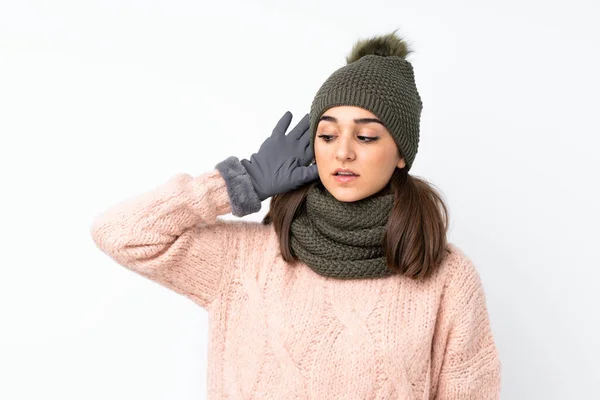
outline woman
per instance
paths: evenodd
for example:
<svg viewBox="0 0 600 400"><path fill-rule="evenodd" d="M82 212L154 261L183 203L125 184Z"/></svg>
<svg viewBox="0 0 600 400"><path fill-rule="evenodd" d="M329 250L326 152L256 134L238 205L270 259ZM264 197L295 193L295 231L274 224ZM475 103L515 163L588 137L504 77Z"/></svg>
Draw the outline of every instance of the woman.
<svg viewBox="0 0 600 400"><path fill-rule="evenodd" d="M411 50L394 32L357 42L343 67L334 72L318 90L309 113L286 135L292 115L287 112L251 159L228 158L197 177L182 172L150 192L112 207L93 222L92 235L98 246L120 264L187 297L208 311L210 324L208 367L209 399L498 399L500 391L500 362L491 330L482 283L472 261L456 246L446 241L448 215L441 197L427 183L408 174L417 152L422 103L415 85L412 65L404 58ZM260 210L262 200L273 197L263 223L217 219L228 212L240 217Z"/></svg>

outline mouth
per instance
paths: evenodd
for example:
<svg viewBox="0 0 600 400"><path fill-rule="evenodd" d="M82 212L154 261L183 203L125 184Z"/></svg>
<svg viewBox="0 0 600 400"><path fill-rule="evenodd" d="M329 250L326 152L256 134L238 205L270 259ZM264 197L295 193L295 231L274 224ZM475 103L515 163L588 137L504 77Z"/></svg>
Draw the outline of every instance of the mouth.
<svg viewBox="0 0 600 400"><path fill-rule="evenodd" d="M344 183L350 182L358 178L359 176L354 174L348 175L350 174L339 174L335 173L337 174L333 174L334 178L337 182Z"/></svg>

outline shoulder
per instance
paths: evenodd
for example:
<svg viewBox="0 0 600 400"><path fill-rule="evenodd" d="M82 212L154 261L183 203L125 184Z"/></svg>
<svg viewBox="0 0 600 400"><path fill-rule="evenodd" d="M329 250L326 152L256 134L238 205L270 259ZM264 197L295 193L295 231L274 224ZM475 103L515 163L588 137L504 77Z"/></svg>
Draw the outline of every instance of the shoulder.
<svg viewBox="0 0 600 400"><path fill-rule="evenodd" d="M218 229L231 232L233 234L242 238L245 237L250 238L257 235L270 235L271 225L265 225L260 222L255 221L243 220L239 218L226 219L226 218L219 217L213 225Z"/></svg>
<svg viewBox="0 0 600 400"><path fill-rule="evenodd" d="M481 278L478 270L472 258L462 249L454 243L449 243L448 247L450 251L442 264L441 270L443 277L445 295L450 296L455 300L465 304L470 303L472 299L478 295L483 296L483 288Z"/></svg>
<svg viewBox="0 0 600 400"><path fill-rule="evenodd" d="M436 281L441 281L447 283L451 280L475 268L474 267L472 261L460 247L454 243L448 241L446 248L445 254L439 266L435 271L431 278Z"/></svg>
<svg viewBox="0 0 600 400"><path fill-rule="evenodd" d="M461 248L457 245L450 242L448 245L449 252L446 258L445 263L445 267L449 275L456 276L470 275L477 274L477 270L475 266L471 257Z"/></svg>
<svg viewBox="0 0 600 400"><path fill-rule="evenodd" d="M242 220L238 218L234 219L230 219L218 218L215 224L211 225L211 228L225 233L226 240L236 242L239 246L243 247L246 252L251 251L262 251L278 243L278 239L272 224L265 225L260 222L254 221Z"/></svg>
<svg viewBox="0 0 600 400"><path fill-rule="evenodd" d="M261 222L236 219L234 220L226 220L225 224L226 222L230 226L232 230L236 231L240 236L250 240L261 239L268 239L272 237L275 233L272 224L265 225Z"/></svg>

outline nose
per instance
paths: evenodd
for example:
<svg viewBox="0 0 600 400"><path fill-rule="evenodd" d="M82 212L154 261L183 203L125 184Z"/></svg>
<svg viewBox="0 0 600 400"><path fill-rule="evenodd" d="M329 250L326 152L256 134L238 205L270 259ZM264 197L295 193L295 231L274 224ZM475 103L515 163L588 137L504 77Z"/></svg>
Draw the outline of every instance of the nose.
<svg viewBox="0 0 600 400"><path fill-rule="evenodd" d="M353 146L352 141L351 135L340 135L338 140L337 147L335 150L335 155L337 160L342 161L346 160L353 159L355 155L354 151L352 147Z"/></svg>

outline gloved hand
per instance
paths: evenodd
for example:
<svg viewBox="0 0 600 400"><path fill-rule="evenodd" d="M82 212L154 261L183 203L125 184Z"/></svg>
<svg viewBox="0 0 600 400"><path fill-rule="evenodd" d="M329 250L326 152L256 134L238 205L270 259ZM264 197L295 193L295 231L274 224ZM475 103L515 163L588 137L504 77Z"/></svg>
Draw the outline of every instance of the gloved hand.
<svg viewBox="0 0 600 400"><path fill-rule="evenodd" d="M286 131L292 119L292 113L288 110L281 118L273 130L271 135L264 141L257 152L251 155L250 160L244 158L240 161L250 177L253 185L261 201L273 196L295 189L319 177L316 163L311 165L314 155L310 145L309 124L309 114L305 115L295 127L286 135Z"/></svg>

